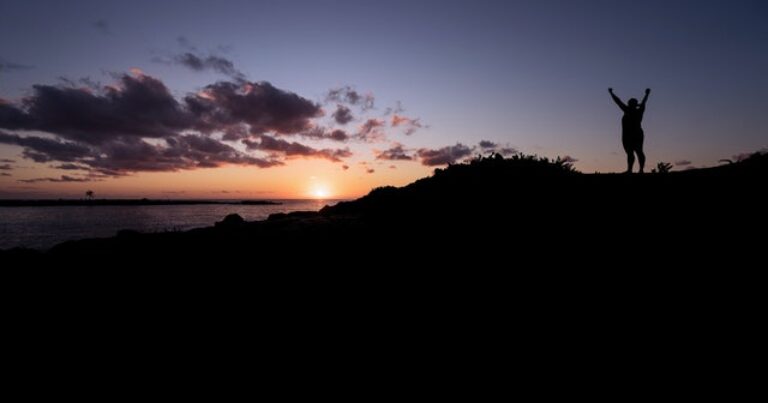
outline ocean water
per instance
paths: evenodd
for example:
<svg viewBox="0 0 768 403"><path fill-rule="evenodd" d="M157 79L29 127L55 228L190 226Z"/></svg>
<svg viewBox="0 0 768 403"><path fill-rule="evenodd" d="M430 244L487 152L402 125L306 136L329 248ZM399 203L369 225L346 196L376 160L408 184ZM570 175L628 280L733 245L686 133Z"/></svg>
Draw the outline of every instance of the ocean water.
<svg viewBox="0 0 768 403"><path fill-rule="evenodd" d="M178 231L211 226L229 214L238 214L248 221L262 220L275 213L299 211L317 211L326 205L333 205L337 201L303 200L278 200L281 205L184 205L156 206L65 206L43 207L0 207L0 249L22 247L45 249L67 240L114 236L119 230L129 229L145 232Z"/></svg>

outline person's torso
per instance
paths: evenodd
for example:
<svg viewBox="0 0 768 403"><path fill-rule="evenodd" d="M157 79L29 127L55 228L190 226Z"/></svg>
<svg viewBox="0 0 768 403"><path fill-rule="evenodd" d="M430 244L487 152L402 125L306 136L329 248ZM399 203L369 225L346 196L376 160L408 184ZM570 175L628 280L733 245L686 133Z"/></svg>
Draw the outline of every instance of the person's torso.
<svg viewBox="0 0 768 403"><path fill-rule="evenodd" d="M622 126L624 130L642 130L641 125L644 111L643 108L636 108L638 109L630 110L626 111L622 119Z"/></svg>

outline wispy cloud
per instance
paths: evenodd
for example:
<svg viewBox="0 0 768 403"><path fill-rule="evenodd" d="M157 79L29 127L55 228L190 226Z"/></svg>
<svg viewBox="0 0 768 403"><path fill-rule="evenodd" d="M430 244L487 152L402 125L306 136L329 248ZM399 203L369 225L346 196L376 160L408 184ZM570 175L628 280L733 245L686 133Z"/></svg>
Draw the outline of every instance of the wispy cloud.
<svg viewBox="0 0 768 403"><path fill-rule="evenodd" d="M393 114L390 121L392 127L396 127L403 128L405 135L413 135L417 130L427 127L421 123L420 118L411 118L403 115Z"/></svg>
<svg viewBox="0 0 768 403"><path fill-rule="evenodd" d="M206 53L199 51L197 46L193 45L189 39L180 35L177 39L178 45L184 50L180 53L171 52L163 56L157 56L152 59L154 62L169 65L177 65L182 66L196 72L212 71L226 76L238 82L246 82L246 74L235 67L235 63L228 58L221 55L220 53L226 50L225 47L220 46L214 51Z"/></svg>
<svg viewBox="0 0 768 403"><path fill-rule="evenodd" d="M356 138L366 142L380 142L386 140L386 133L384 132L385 124L383 120L375 118L372 118L367 120L360 126L356 135Z"/></svg>
<svg viewBox="0 0 768 403"><path fill-rule="evenodd" d="M326 102L333 103L338 103L357 106L363 111L367 111L374 108L375 104L375 96L371 93L361 93L359 92L351 86L343 86L329 90L326 96Z"/></svg>
<svg viewBox="0 0 768 403"><path fill-rule="evenodd" d="M249 149L258 150L281 154L287 157L320 158L335 162L341 162L342 158L350 158L353 154L348 148L340 149L317 149L295 142L291 142L275 138L265 135L261 135L258 142L247 140L242 141Z"/></svg>
<svg viewBox="0 0 768 403"><path fill-rule="evenodd" d="M100 19L95 21L91 24L93 28L97 30L100 33L104 35L112 35L112 31L110 25L107 20L103 19Z"/></svg>
<svg viewBox="0 0 768 403"><path fill-rule="evenodd" d="M414 154L410 151L405 149L404 145L398 143L394 143L389 149L381 151L377 150L374 150L374 155L377 160L404 161L411 161L416 158Z"/></svg>
<svg viewBox="0 0 768 403"><path fill-rule="evenodd" d="M240 81L244 81L246 76L242 72L235 68L234 63L230 60L221 56L211 55L201 55L188 52L173 57L173 61L177 64L198 72L207 71L214 71Z"/></svg>
<svg viewBox="0 0 768 403"><path fill-rule="evenodd" d="M0 72L4 73L8 73L16 71L21 71L28 70L34 68L34 66L23 64L11 62L4 59L0 57Z"/></svg>
<svg viewBox="0 0 768 403"><path fill-rule="evenodd" d="M17 180L18 182L29 183L50 182L54 182L58 183L63 182L90 182L95 181L94 179L85 177L75 177L63 175L59 178L49 177L41 178L25 179L21 179Z"/></svg>
<svg viewBox="0 0 768 403"><path fill-rule="evenodd" d="M67 163L63 164L51 166L51 168L65 170L90 170L90 168L86 166L75 164L70 163Z"/></svg>
<svg viewBox="0 0 768 403"><path fill-rule="evenodd" d="M350 137L347 132L341 129L337 129L331 130L325 128L321 126L316 126L304 131L299 133L299 136L309 139L318 140L331 140L339 142L344 142L350 139Z"/></svg>

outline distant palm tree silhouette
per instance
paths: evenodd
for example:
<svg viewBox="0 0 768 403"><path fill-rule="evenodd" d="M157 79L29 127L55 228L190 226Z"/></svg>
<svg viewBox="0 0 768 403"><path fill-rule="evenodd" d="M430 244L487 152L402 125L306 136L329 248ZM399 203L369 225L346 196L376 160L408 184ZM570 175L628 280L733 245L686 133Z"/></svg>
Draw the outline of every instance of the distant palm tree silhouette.
<svg viewBox="0 0 768 403"><path fill-rule="evenodd" d="M626 105L615 95L612 88L608 88L609 92L614 101L624 113L622 120L622 141L623 147L627 155L627 173L631 173L634 163L636 153L639 164L639 172L643 174L645 162L645 155L643 151L644 133L641 124L645 110L645 106L651 90L646 88L645 95L639 105L637 99L631 98Z"/></svg>
<svg viewBox="0 0 768 403"><path fill-rule="evenodd" d="M88 190L87 192L86 190L86 198L89 200L93 200L94 196L94 192L92 190Z"/></svg>

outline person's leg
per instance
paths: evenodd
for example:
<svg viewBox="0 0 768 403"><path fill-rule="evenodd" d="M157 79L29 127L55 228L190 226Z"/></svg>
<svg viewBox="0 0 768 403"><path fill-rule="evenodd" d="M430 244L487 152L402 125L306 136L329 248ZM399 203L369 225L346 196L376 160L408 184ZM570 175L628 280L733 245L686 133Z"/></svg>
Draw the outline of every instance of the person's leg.
<svg viewBox="0 0 768 403"><path fill-rule="evenodd" d="M646 158L643 149L644 137L644 133L640 132L640 133L636 147L636 152L638 157L639 167L639 172L642 173L644 172L644 167Z"/></svg>
<svg viewBox="0 0 768 403"><path fill-rule="evenodd" d="M635 159L634 152L631 142L631 137L626 134L628 133L622 133L622 145L627 155L627 168L626 173L631 173L634 163Z"/></svg>
<svg viewBox="0 0 768 403"><path fill-rule="evenodd" d="M631 150L625 150L627 154L627 173L631 173L632 171L635 159L634 152Z"/></svg>

